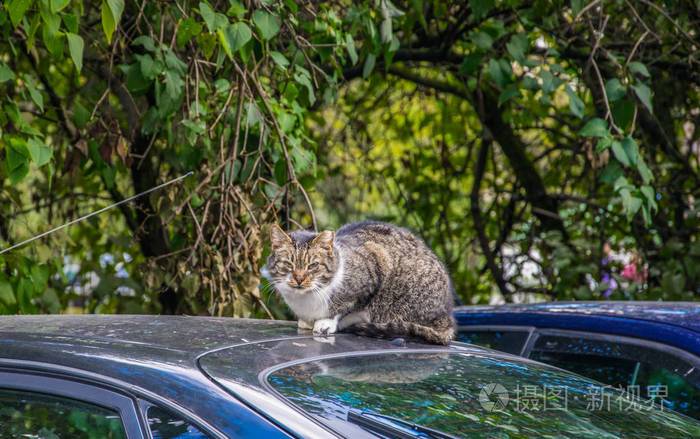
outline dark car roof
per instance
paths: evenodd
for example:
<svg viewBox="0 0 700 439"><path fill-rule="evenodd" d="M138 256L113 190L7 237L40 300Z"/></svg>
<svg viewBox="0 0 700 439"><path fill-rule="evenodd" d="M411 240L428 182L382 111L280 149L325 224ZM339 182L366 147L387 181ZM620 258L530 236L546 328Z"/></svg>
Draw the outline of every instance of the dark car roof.
<svg viewBox="0 0 700 439"><path fill-rule="evenodd" d="M459 307L457 311L472 312L485 312L532 313L555 314L596 315L637 319L677 325L700 333L700 303L686 302L616 301L596 302L582 301L580 302L553 302L526 304L511 304L496 306L473 306Z"/></svg>
<svg viewBox="0 0 700 439"><path fill-rule="evenodd" d="M263 434L272 437L280 436L280 430L271 423L263 420L246 405L231 398L230 394L211 381L198 369L198 357L211 350L273 338L298 336L295 323L258 320L173 316L77 315L43 315L39 316L0 316L0 365L6 368L37 369L43 372L67 374L91 381L129 391L139 396L183 412L192 420L201 424L216 425L225 436Z"/></svg>
<svg viewBox="0 0 700 439"><path fill-rule="evenodd" d="M116 353L123 349L131 351L133 346L147 346L153 349L173 350L197 354L219 347L288 335L297 336L297 326L292 322L266 320L179 316L131 315L34 315L32 316L0 316L0 334L11 334L15 337L25 337L36 340L42 339L53 340L62 337L69 337L73 343L98 344L104 347L108 346Z"/></svg>
<svg viewBox="0 0 700 439"><path fill-rule="evenodd" d="M225 435L243 436L255 434L273 438L281 433L274 425L278 419L284 420L277 426L294 425L290 431L303 436L329 436L328 431L293 411L281 407L279 400L268 392L257 380L257 374L266 368L290 361L300 361L308 358L352 352L385 351L391 349L439 349L434 346L409 342L398 345L389 340L375 339L340 333L332 340L314 338L308 333L299 333L295 322L245 319L173 316L118 315L44 315L40 316L0 316L0 367L27 367L71 374L132 391L139 396L185 410L192 420L219 427ZM488 352L478 347L463 347L448 348ZM261 421L251 407L268 417L268 421ZM278 407L273 415L269 412Z"/></svg>
<svg viewBox="0 0 700 439"><path fill-rule="evenodd" d="M590 302L553 302L530 304L512 304L493 306L467 306L456 308L455 313L459 325L509 325L528 326L586 331L635 337L664 343L700 355L700 304L691 302L624 302L620 301Z"/></svg>

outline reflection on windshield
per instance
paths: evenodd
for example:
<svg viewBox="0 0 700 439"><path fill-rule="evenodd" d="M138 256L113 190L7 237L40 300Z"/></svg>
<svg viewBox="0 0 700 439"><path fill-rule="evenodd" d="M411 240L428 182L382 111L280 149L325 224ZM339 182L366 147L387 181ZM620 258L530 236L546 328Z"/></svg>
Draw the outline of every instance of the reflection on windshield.
<svg viewBox="0 0 700 439"><path fill-rule="evenodd" d="M360 409L395 417L457 436L525 438L543 436L581 438L646 437L700 437L700 422L660 409L660 404L644 400L634 400L628 395L577 376L541 365L511 360L467 354L427 353L404 353L344 357L299 364L278 370L268 376L268 382L287 399L309 412L329 420L346 420L350 409Z"/></svg>

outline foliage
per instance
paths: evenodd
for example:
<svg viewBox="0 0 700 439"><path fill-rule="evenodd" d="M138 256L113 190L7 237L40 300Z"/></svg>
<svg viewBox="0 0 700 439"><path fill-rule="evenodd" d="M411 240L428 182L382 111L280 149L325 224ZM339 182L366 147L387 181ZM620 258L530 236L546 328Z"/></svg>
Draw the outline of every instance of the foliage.
<svg viewBox="0 0 700 439"><path fill-rule="evenodd" d="M464 301L490 301L496 288L508 301L530 292L541 298L576 299L693 299L698 289L698 220L696 202L698 186L698 78L692 59L697 47L691 24L699 18L696 9L675 4L600 2L504 2L472 1L468 3L422 2L404 7L405 15L395 20L401 46L370 80L344 87L337 104L314 116L313 126L331 183L319 187L321 202L329 210L328 222L339 223L371 215L406 224L420 231L448 264ZM620 276L624 263L608 263L607 244L614 252L640 256L639 272L648 271L644 281L632 282ZM611 282L601 282L608 273L620 287L610 292ZM357 69L346 72L346 79L364 74Z"/></svg>
<svg viewBox="0 0 700 439"><path fill-rule="evenodd" d="M380 0L321 2L259 0L198 2L7 0L0 11L0 238L5 246L194 169L195 176L19 250L0 255L0 312L55 312L76 306L91 312L180 312L243 316L284 315L284 307L257 285L264 254L266 225L279 219L286 227L326 227L369 216L395 221L417 229L447 262L463 300L484 301L497 292L509 298L522 291L561 298L599 298L609 287L601 283L605 242L638 253L649 268L645 282L616 290L611 297L667 299L692 298L700 283L697 198L698 180L696 37L697 8L674 3L499 1Z"/></svg>

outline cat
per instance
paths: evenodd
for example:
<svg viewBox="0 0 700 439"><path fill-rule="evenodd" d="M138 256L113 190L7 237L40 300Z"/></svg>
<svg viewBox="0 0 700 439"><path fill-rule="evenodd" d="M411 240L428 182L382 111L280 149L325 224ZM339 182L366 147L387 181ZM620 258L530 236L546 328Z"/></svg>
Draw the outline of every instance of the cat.
<svg viewBox="0 0 700 439"><path fill-rule="evenodd" d="M384 337L416 337L433 344L448 344L453 337L455 325L452 317L453 289L449 274L437 257L422 240L406 229L387 223L372 221L365 221L345 225L336 231L319 232L297 231L286 234L277 224L271 227L270 236L272 251L263 270L263 274L280 294L298 319L299 329L312 329L315 335L328 335L341 331Z"/></svg>

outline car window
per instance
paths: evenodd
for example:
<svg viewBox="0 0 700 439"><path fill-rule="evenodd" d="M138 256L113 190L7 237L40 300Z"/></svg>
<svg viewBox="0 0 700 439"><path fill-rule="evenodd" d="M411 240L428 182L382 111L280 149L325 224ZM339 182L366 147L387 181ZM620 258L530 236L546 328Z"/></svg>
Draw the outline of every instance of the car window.
<svg viewBox="0 0 700 439"><path fill-rule="evenodd" d="M147 415L149 427L152 433L153 439L206 439L210 437L204 433L195 426L183 419L179 416L169 411L155 405L151 405L147 410Z"/></svg>
<svg viewBox="0 0 700 439"><path fill-rule="evenodd" d="M700 384L697 373L690 361L678 357L669 352L615 340L593 339L585 336L539 335L529 356L532 359L566 369L615 387L621 388L646 398L661 394L668 408L700 419Z"/></svg>
<svg viewBox="0 0 700 439"><path fill-rule="evenodd" d="M462 353L413 353L407 352L335 357L291 365L269 373L263 378L270 387L293 404L325 422L328 426L343 434L342 425L356 424L357 412L370 413L373 421L383 417L390 417L455 436L524 438L537 437L605 438L620 437L657 437L662 427L665 437L700 437L700 422L645 403L636 406L626 393L605 387L585 378L540 364L511 358ZM599 407L593 403L602 398L613 402L606 407Z"/></svg>
<svg viewBox="0 0 700 439"><path fill-rule="evenodd" d="M516 355L520 355L523 347L529 335L529 331L503 330L492 330L472 329L468 327L460 329L457 336L457 340L466 343L474 344L480 346Z"/></svg>
<svg viewBox="0 0 700 439"><path fill-rule="evenodd" d="M117 412L91 404L67 398L23 391L0 389L0 436L11 438L44 438L51 439L76 438L100 438L111 439L126 438L126 434L121 420Z"/></svg>

